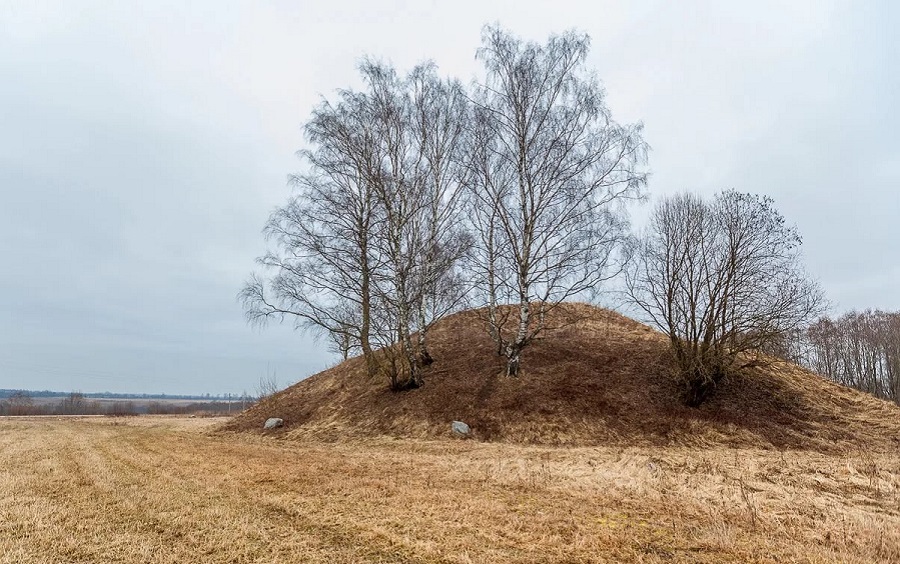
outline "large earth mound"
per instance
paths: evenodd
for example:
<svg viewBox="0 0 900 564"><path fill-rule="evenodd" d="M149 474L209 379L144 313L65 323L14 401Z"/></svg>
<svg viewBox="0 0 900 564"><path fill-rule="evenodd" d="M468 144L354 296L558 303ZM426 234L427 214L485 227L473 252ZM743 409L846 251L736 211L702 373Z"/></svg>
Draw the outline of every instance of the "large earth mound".
<svg viewBox="0 0 900 564"><path fill-rule="evenodd" d="M547 332L523 352L522 376L513 379L503 376L503 364L477 312L460 312L441 321L430 332L430 351L436 361L424 371L425 386L411 391L391 392L385 379L368 377L362 358L351 359L300 382L250 408L227 423L222 430L260 432L268 417L282 417L285 426L271 433L284 438L332 439L379 436L430 438L450 437L450 421L461 420L471 426L473 437L479 440L561 445L657 444L695 446L718 445L769 448L798 448L828 451L858 448L884 450L900 448L900 407L830 382L794 365L778 361L725 378L705 405L693 409L682 405L669 368L665 336L653 329L611 311L584 304L564 304L547 316Z"/></svg>

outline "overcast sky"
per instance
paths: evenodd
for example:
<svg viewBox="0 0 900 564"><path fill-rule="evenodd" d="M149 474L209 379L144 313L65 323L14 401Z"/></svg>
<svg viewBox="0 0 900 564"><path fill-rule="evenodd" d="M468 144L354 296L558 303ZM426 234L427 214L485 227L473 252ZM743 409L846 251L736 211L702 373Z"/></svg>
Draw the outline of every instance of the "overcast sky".
<svg viewBox="0 0 900 564"><path fill-rule="evenodd" d="M284 386L333 363L323 343L279 325L260 331L247 327L235 295L267 247L260 230L271 209L287 199L286 175L300 169L294 152L302 146L301 126L319 97L358 83L355 63L367 53L404 68L432 58L444 73L470 80L479 68L474 58L483 24L496 21L525 38L544 41L549 33L575 27L594 38L590 60L607 87L609 106L618 122L643 121L650 146L651 196L686 190L708 195L724 188L767 194L803 235L807 267L822 283L837 312L853 308L900 309L900 41L900 4L893 2L671 2L527 1L379 2L332 0L326 2L57 2L0 0L0 388L183 393L251 393L268 368Z"/></svg>

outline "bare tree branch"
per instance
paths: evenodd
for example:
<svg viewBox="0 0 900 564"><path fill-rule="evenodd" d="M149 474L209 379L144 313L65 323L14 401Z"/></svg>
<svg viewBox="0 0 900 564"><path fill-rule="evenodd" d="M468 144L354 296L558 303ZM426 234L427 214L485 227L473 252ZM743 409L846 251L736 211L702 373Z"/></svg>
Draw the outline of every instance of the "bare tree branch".
<svg viewBox="0 0 900 564"><path fill-rule="evenodd" d="M663 199L655 208L648 227L632 248L635 259L626 271L626 285L631 302L646 314L646 318L667 334L685 386L686 403L699 406L743 353L759 350L792 334L820 314L825 304L821 288L803 272L799 251L801 241L796 229L787 225L769 198L725 190L709 203L690 193Z"/></svg>
<svg viewBox="0 0 900 564"><path fill-rule="evenodd" d="M647 148L641 137L641 125L621 126L612 121L598 79L583 67L589 48L589 38L572 32L550 38L545 45L525 43L500 28L488 26L483 32L483 45L477 56L485 65L486 77L475 89L466 173L474 241L475 280L485 303L490 332L507 361L507 375L517 376L521 351L541 332L543 324L533 322L532 303L536 303L538 318L564 300L599 285L615 270L616 252L626 239L627 221L621 201L640 197L647 178L642 169ZM515 328L507 328L497 308L503 302L514 302L520 310Z"/></svg>

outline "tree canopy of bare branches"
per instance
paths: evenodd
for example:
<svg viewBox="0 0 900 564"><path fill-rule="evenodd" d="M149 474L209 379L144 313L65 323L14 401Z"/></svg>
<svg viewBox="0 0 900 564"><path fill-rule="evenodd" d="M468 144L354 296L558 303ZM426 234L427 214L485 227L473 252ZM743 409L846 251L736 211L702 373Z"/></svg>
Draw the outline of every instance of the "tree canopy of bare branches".
<svg viewBox="0 0 900 564"><path fill-rule="evenodd" d="M836 382L900 404L900 312L868 311L861 312L851 311L835 319L823 317L811 325L805 332L805 338L801 345L802 354L800 358L806 367Z"/></svg>
<svg viewBox="0 0 900 564"><path fill-rule="evenodd" d="M646 152L641 125L620 125L611 118L600 83L586 67L590 38L571 32L551 37L544 45L523 42L501 28L487 26L478 56L485 66L485 78L468 92L458 81L438 78L435 65L426 62L402 77L390 65L367 59L359 65L365 88L339 91L336 101L322 101L304 128L311 148L300 152L308 170L294 177L295 196L272 215L264 231L276 248L258 260L270 276L254 275L239 294L251 323L292 317L298 327L312 327L327 335L344 358L359 350L365 356L370 375L385 370L394 388L415 388L422 384L421 368L433 361L427 345L428 330L436 320L460 306L473 295L488 306L490 331L512 377L519 373L521 351L544 329L544 314L566 299L596 287L620 269L618 250L627 239L628 223L623 202L644 195ZM517 322L508 324L497 316L505 303L518 309Z"/></svg>
<svg viewBox="0 0 900 564"><path fill-rule="evenodd" d="M377 266L371 230L378 220L375 197L369 178L376 174L375 149L377 142L371 131L366 97L351 91L341 91L338 103L322 102L314 111L304 130L313 148L299 153L308 165L309 173L291 177L297 193L283 206L274 211L264 229L267 238L275 243L276 248L257 260L273 275L267 279L254 274L239 295L249 322L263 324L272 318L293 317L298 327L311 327L324 331L345 356L355 349L361 351L369 362L370 372L374 372L372 336L377 330L373 325L373 273Z"/></svg>
<svg viewBox="0 0 900 564"><path fill-rule="evenodd" d="M803 269L800 254L801 239L796 228L787 225L770 198L725 190L708 203L689 193L665 198L655 207L646 230L634 243L634 259L626 271L626 285L630 299L669 339L684 387L686 404L694 406L701 404L742 355L784 338L804 326L823 311L824 299L818 284L807 276Z"/></svg>
<svg viewBox="0 0 900 564"><path fill-rule="evenodd" d="M543 45L523 41L499 27L487 26L478 56L487 71L483 82L475 86L466 166L471 225L475 243L472 264L473 277L488 308L490 332L507 361L507 376L518 375L521 351L543 330L544 313L562 301L595 286L615 272L615 253L627 234L628 225L621 201L640 197L647 178L641 168L647 156L640 125L620 125L613 121L605 102L604 90L585 64L589 49L589 37L572 32L553 36ZM507 302L517 305L518 319L509 330L498 316L498 305Z"/></svg>
<svg viewBox="0 0 900 564"><path fill-rule="evenodd" d="M329 336L344 358L357 349L366 357L370 375L385 368L394 387L421 385L420 364L430 362L425 333L434 321L458 306L464 293L456 268L457 259L468 249L468 236L459 226L459 155L467 113L466 101L459 82L439 79L433 64L420 65L401 78L391 66L365 59L359 67L367 88L363 91L341 90L335 103L321 102L305 128L312 148L300 152L309 170L292 178L298 194L272 214L264 232L278 247L258 260L274 275L267 279L254 275L240 294L248 320L261 324L272 318L293 317L299 326L316 328ZM376 358L376 350L381 350L383 363Z"/></svg>

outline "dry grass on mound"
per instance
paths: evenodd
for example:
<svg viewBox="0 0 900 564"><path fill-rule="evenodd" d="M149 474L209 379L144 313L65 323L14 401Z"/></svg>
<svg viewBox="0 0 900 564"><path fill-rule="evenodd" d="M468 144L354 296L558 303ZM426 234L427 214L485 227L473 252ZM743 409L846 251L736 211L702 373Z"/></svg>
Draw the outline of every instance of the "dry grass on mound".
<svg viewBox="0 0 900 564"><path fill-rule="evenodd" d="M247 434L205 434L197 421L140 417L121 420L0 419L0 564L92 562L381 563L707 562L775 562L900 562L900 457L858 451L832 456L813 452L715 448L606 447L560 448L493 443L375 439L329 443L310 441L276 442Z"/></svg>
<svg viewBox="0 0 900 564"><path fill-rule="evenodd" d="M842 450L860 445L881 450L900 448L900 409L891 404L833 384L790 364L778 363L726 378L709 402L697 410L682 405L670 372L665 336L644 325L610 311L583 304L566 304L548 316L548 331L523 353L523 374L515 380L502 376L503 365L476 312L462 312L439 322L430 333L432 354L437 361L425 371L425 387L407 392L390 392L385 380L368 378L361 358L352 359L301 382L259 404L224 426L227 431L259 431L267 417L284 418L286 426L275 434L287 438L314 437L328 439L369 436L428 438L447 437L451 420L467 421L478 440L555 445L621 444L707 446L719 444L758 448L803 448L823 451Z"/></svg>

